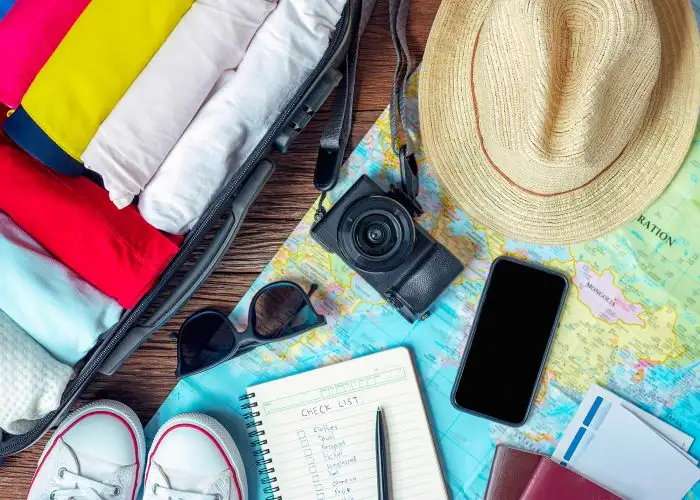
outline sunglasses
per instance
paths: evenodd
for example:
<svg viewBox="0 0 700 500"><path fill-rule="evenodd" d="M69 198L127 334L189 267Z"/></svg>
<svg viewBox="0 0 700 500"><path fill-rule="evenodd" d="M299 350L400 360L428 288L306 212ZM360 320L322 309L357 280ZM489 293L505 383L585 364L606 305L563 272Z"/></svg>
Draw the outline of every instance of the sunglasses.
<svg viewBox="0 0 700 500"><path fill-rule="evenodd" d="M251 302L248 318L248 326L244 332L237 331L226 314L214 309L204 309L193 314L184 322L177 336L178 367L175 375L179 379L202 372L232 359L257 347L273 342L286 340L326 324L325 317L317 313L311 304L310 297L318 287L313 284L308 295L298 284L288 281L279 281L265 286L255 294Z"/></svg>

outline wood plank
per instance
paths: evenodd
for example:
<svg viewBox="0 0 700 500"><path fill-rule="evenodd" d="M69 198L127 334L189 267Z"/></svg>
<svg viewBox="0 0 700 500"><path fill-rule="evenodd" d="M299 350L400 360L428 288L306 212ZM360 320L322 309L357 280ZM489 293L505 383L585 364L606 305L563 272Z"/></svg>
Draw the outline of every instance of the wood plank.
<svg viewBox="0 0 700 500"><path fill-rule="evenodd" d="M200 308L214 306L228 311L234 306L315 200L317 196L312 184L313 173L320 136L329 113L329 102L324 107L286 155L274 155L278 168L251 211L237 240L211 278L182 311L140 349L113 377L98 376L83 397L82 402L103 398L116 399L133 407L145 425L175 384L174 372L176 364L175 345L167 336L175 332L186 316ZM389 102L394 68L394 55L388 27L388 1L378 0L378 4L361 44L361 53L357 83L357 102L351 149L358 143ZM9 457L0 471L0 500L13 500L25 498L37 461L46 441L47 437L18 456ZM440 0L413 0L409 33L409 40L414 54L421 55Z"/></svg>

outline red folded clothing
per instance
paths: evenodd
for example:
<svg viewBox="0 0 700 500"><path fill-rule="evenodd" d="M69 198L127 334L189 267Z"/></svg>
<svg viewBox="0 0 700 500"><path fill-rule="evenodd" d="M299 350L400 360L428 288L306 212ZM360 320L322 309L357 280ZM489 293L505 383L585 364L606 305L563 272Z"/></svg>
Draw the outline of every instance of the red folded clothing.
<svg viewBox="0 0 700 500"><path fill-rule="evenodd" d="M66 177L38 164L26 154L0 142L0 210L4 212L51 253L92 285L116 299L123 307L132 308L149 289L178 251L178 246L165 235L144 221L134 206L119 210L113 205L105 191L85 177Z"/></svg>

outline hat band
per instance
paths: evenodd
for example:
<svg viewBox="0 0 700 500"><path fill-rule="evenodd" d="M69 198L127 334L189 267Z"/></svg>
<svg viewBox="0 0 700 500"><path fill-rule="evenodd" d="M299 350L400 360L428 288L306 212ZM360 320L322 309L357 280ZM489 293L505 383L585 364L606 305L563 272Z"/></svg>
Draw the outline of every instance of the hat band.
<svg viewBox="0 0 700 500"><path fill-rule="evenodd" d="M475 39L471 63L471 78L470 85L478 136L481 149L490 166L510 184L523 192L536 196L546 198L554 197L569 194L585 188L594 182L616 163L626 150L627 144L622 150L618 156L606 167L588 181L582 185L572 189L556 193L541 193L525 188L517 183L498 167L492 159L487 150L482 133L480 121L479 109L476 96L474 77L475 62L476 54L480 39L481 32L483 27L483 22Z"/></svg>

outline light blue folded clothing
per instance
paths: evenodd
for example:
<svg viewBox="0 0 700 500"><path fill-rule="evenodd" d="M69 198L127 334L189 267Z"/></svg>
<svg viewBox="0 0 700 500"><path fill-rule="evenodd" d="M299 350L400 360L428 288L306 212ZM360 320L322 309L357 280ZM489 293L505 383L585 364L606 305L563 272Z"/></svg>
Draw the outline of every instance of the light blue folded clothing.
<svg viewBox="0 0 700 500"><path fill-rule="evenodd" d="M0 213L0 308L51 354L62 363L73 366L95 345L100 336L112 327L120 318L122 307L115 301L96 289L54 258L18 226L5 213Z"/></svg>

